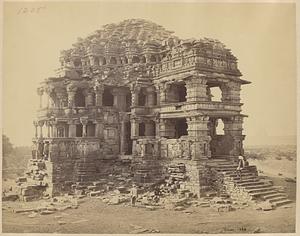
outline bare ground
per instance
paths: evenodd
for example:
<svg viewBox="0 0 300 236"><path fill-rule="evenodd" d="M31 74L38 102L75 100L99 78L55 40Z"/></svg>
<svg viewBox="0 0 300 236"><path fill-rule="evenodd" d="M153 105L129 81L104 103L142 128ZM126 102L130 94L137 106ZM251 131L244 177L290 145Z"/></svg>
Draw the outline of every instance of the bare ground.
<svg viewBox="0 0 300 236"><path fill-rule="evenodd" d="M153 230L157 230L161 233L251 233L259 229L259 232L268 233L290 233L295 232L295 203L290 204L287 208L280 208L270 211L258 211L250 207L229 212L217 212L211 208L192 207L182 211L159 209L153 211L142 208L120 205L108 205L96 198L85 198L78 209L69 209L62 212L56 212L50 215L39 215L34 218L29 218L28 214L14 213L8 210L3 211L2 231L6 233L96 233L125 233L140 232L134 230L140 226L144 229ZM273 179L275 185L287 186L287 193L291 199L295 201L296 195L296 184L285 182L283 178L278 177ZM25 203L14 202L7 203L12 207ZM37 203L26 203L30 206Z"/></svg>

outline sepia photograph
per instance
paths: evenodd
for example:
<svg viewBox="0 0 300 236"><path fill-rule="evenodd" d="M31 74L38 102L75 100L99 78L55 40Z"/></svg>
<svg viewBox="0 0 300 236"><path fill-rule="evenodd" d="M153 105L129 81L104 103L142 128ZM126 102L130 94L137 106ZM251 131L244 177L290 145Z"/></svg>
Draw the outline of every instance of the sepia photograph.
<svg viewBox="0 0 300 236"><path fill-rule="evenodd" d="M236 234L281 233L295 235L297 218L297 61L296 2L222 1L218 2L198 1L3 1L2 6L3 31L2 40L2 196L2 233L79 234Z"/></svg>

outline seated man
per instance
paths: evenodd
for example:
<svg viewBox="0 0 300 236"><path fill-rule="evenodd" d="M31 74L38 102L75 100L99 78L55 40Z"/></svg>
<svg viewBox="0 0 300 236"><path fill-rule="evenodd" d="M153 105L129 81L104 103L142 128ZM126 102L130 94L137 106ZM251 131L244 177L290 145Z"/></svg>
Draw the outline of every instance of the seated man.
<svg viewBox="0 0 300 236"><path fill-rule="evenodd" d="M240 178L241 180L242 178L242 170L245 166L245 157L243 155L239 155L238 160L237 174Z"/></svg>

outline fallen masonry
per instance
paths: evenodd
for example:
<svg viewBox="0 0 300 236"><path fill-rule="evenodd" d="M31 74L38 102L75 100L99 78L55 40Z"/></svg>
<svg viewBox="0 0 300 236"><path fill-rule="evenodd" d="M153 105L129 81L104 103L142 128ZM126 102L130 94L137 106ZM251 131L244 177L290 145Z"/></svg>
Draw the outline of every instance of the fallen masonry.
<svg viewBox="0 0 300 236"><path fill-rule="evenodd" d="M130 19L117 24L109 24L84 39L79 39L71 49L62 51L59 59L61 66L57 71L57 76L45 79L37 90L40 100L40 107L34 124L35 128L31 157L24 177L18 178L14 194L7 194L2 200L18 200L26 201L70 195L77 199L87 197L99 197L108 204L128 204L133 183L138 186L137 206L145 206L149 211L161 206L176 210L184 210L187 206L196 205L201 207L216 206L217 211L229 211L233 209L232 201L241 206L265 202L275 207L292 202L270 182L264 181L259 177L255 166L248 166L242 170L241 176L236 176L237 157L244 153L243 142L245 136L242 132L245 115L241 113L240 91L242 86L251 83L242 79L237 64L237 58L220 41L212 39L180 39L171 32L156 24L142 19ZM222 97L218 101L213 93L218 89ZM45 209L42 214L50 214L54 209ZM220 202L211 201L214 197L221 198Z"/></svg>

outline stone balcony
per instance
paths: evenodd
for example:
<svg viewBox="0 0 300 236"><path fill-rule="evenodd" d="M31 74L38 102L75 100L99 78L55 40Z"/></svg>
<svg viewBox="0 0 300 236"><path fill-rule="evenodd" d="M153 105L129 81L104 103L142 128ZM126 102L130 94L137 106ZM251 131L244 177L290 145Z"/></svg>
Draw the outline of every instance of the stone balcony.
<svg viewBox="0 0 300 236"><path fill-rule="evenodd" d="M199 102L195 103L181 102L183 103L178 103L162 104L160 109L161 117L164 117L169 115L173 115L177 117L183 117L187 115L187 112L190 112L200 110L208 114L208 115L212 114L232 114L232 115L240 113L242 104L241 103L231 104L233 103L215 102Z"/></svg>
<svg viewBox="0 0 300 236"><path fill-rule="evenodd" d="M56 107L50 107L42 108L37 111L37 117L40 119L52 117L64 117L72 115L77 116L81 116L86 115L90 113L94 113L95 114L96 112L101 113L104 111L114 111L117 109L116 108L109 106L104 106L100 107L96 106L91 106L87 107L72 107L74 108L64 107L60 108Z"/></svg>

